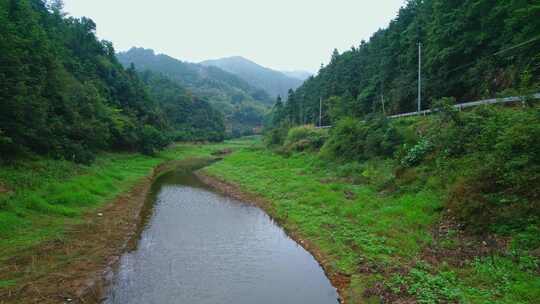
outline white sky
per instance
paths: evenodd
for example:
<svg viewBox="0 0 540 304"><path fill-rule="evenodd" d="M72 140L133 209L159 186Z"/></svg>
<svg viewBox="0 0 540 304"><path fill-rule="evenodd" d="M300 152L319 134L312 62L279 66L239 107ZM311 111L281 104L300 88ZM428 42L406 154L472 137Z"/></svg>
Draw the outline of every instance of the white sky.
<svg viewBox="0 0 540 304"><path fill-rule="evenodd" d="M313 72L317 71L321 63L327 63L335 47L341 52L359 44L362 39L367 40L373 32L388 25L389 21L395 17L404 0L145 0L64 0L66 12L75 17L88 16L98 24L97 33L99 37L113 42L117 51L127 50L133 46L149 48L182 60L197 62L204 60L237 55L245 57L265 66L280 70L292 70L301 69Z"/></svg>

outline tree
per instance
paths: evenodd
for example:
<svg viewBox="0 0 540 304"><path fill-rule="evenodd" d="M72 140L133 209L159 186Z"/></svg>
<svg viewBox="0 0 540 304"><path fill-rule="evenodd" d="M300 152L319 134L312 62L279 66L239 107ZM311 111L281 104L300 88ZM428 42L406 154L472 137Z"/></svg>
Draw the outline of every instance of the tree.
<svg viewBox="0 0 540 304"><path fill-rule="evenodd" d="M333 98L334 115L333 120L339 119L342 115L362 117L375 111L380 111L380 96L384 91L385 111L391 114L414 110L417 92L418 44L419 40L423 43L424 97L425 106L430 106L431 101L447 96L453 97L458 101L470 101L487 97L494 97L505 90L520 87L524 79L522 75L528 70L531 76L525 85L538 89L540 85L540 22L537 17L540 7L535 1L524 0L516 1L468 0L456 1L431 0L410 0L400 9L397 17L389 23L388 28L377 31L368 41L360 41L359 45L341 53L334 49L329 65L321 66L318 75L305 81L303 85L293 92L293 99L284 107L293 124L301 123L298 119L298 103L300 99L307 114L315 113L321 97L325 99Z"/></svg>
<svg viewBox="0 0 540 304"><path fill-rule="evenodd" d="M64 2L63 0L51 0L47 1L47 6L51 12L55 13L53 14L62 15L63 17Z"/></svg>

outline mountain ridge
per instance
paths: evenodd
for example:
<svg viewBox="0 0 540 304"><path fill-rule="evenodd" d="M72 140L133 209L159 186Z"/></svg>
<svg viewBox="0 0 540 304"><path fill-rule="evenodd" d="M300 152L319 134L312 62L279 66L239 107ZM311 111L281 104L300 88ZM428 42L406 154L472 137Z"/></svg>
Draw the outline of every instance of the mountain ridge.
<svg viewBox="0 0 540 304"><path fill-rule="evenodd" d="M251 134L253 129L258 128L262 124L263 116L268 107L273 101L264 90L257 88L235 75L216 67L187 62L172 57L165 54L156 54L154 50L134 47L127 51L115 54L120 63L127 67L133 65L139 71L151 71L159 73L169 78L192 92L199 97L211 103L213 107L224 114L229 135L235 136Z"/></svg>
<svg viewBox="0 0 540 304"><path fill-rule="evenodd" d="M206 66L214 66L236 75L253 86L264 90L274 98L281 96L286 98L289 90L298 88L303 82L301 79L288 76L285 73L265 67L253 61L241 56L233 56L203 61L199 64Z"/></svg>

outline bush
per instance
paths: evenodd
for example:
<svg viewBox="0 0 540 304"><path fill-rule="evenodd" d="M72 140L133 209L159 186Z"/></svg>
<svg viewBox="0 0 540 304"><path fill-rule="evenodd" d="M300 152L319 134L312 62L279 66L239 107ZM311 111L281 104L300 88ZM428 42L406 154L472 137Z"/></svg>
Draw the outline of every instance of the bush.
<svg viewBox="0 0 540 304"><path fill-rule="evenodd" d="M66 142L62 148L57 150L59 154L59 158L61 158L78 163L84 164L88 164L92 163L95 159L95 152L91 150L86 146L80 143L70 142Z"/></svg>
<svg viewBox="0 0 540 304"><path fill-rule="evenodd" d="M11 138L5 135L4 134L2 130L0 128L0 161L5 160L9 157L16 155L18 151L20 151L22 147L16 145Z"/></svg>
<svg viewBox="0 0 540 304"><path fill-rule="evenodd" d="M435 148L439 153L438 158L451 163L465 160L462 175L450 186L449 205L461 220L478 229L490 228L499 231L504 231L526 227L527 223L540 221L539 203L540 193L538 186L540 182L540 116L540 108L526 108L522 110L508 109L490 106L477 108L470 112L453 114L451 121L443 119L444 113L436 119L431 127L433 131L431 137Z"/></svg>
<svg viewBox="0 0 540 304"><path fill-rule="evenodd" d="M264 138L264 142L266 146L271 147L275 147L282 146L284 143L288 133L288 128L287 128L283 126L282 127L274 128L266 132L265 133Z"/></svg>
<svg viewBox="0 0 540 304"><path fill-rule="evenodd" d="M323 129L318 129L311 125L305 125L307 126L302 126L291 128L288 132L284 145L285 150L292 151L318 151L324 144L328 136L327 130Z"/></svg>
<svg viewBox="0 0 540 304"><path fill-rule="evenodd" d="M426 139L421 139L417 144L410 149L407 150L405 156L399 161L403 167L411 167L419 164L433 149L431 142Z"/></svg>
<svg viewBox="0 0 540 304"><path fill-rule="evenodd" d="M143 154L152 155L157 151L162 149L168 145L171 141L169 136L158 130L152 126L146 125L141 129L140 140L140 145L139 149Z"/></svg>
<svg viewBox="0 0 540 304"><path fill-rule="evenodd" d="M383 117L376 116L370 117L365 121L360 121L353 118L347 118L340 120L331 132L328 140L323 149L323 155L336 159L361 161L376 157L388 157L392 156L403 141L401 134L393 127L388 119Z"/></svg>

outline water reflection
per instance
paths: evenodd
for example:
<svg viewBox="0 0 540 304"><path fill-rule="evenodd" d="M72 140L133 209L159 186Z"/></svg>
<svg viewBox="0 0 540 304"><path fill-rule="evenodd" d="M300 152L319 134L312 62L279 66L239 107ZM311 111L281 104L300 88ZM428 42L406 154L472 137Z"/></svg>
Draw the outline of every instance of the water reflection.
<svg viewBox="0 0 540 304"><path fill-rule="evenodd" d="M146 212L146 219L140 229L140 238L133 250L123 256L112 287L105 302L112 304L191 303L214 304L221 303L250 304L255 303L266 304L307 303L320 304L337 303L337 294L322 270L312 256L292 240L260 209L213 192L192 174L180 170L163 176L155 183Z"/></svg>

